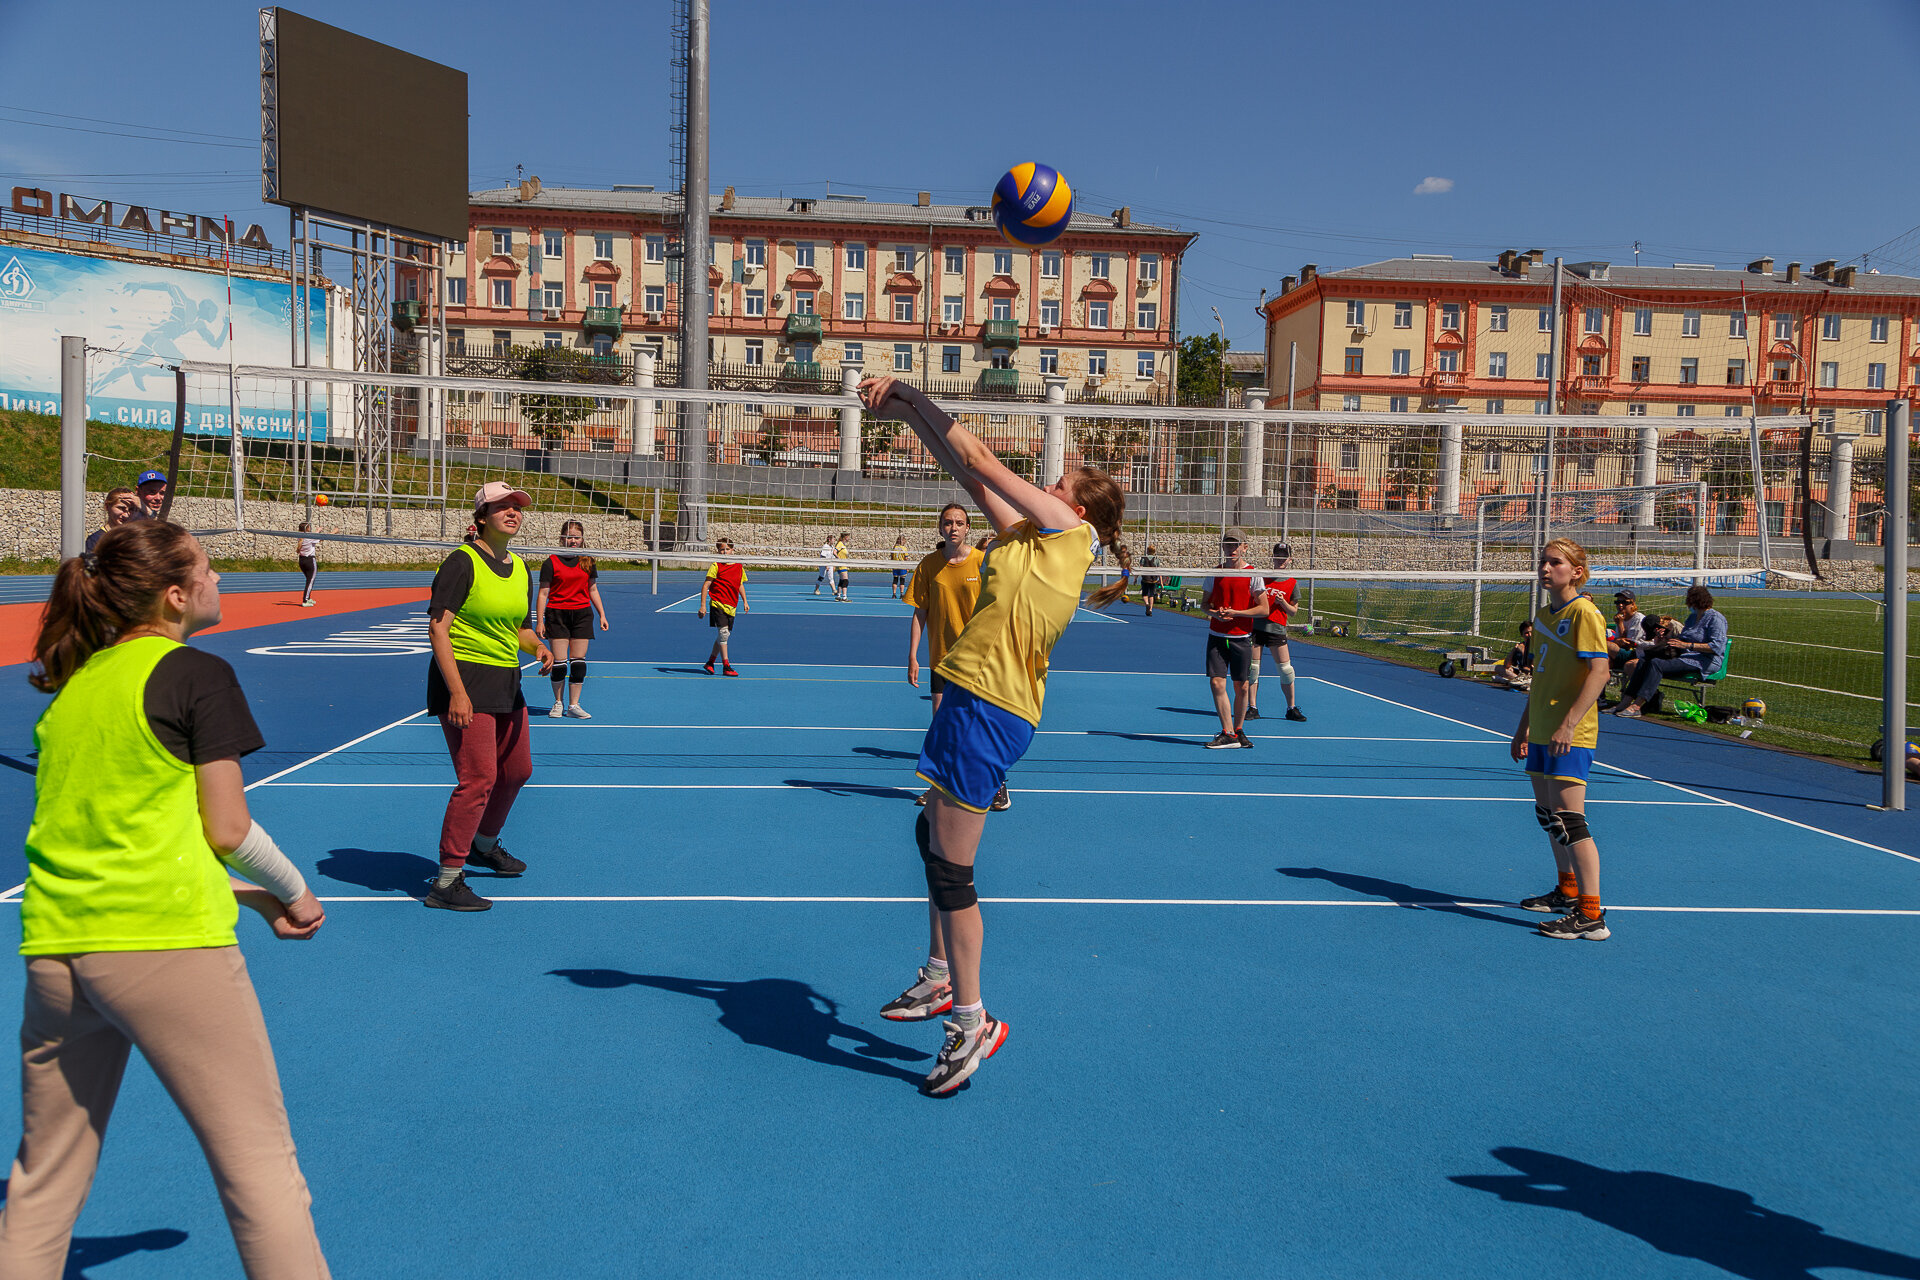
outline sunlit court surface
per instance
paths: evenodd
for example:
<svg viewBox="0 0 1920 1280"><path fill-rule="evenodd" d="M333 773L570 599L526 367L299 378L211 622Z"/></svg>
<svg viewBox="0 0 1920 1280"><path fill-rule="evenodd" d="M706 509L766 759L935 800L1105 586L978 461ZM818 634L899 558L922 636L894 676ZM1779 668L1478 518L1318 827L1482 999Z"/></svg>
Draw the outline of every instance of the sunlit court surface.
<svg viewBox="0 0 1920 1280"><path fill-rule="evenodd" d="M1910 1063L1920 1024L1920 830L1910 814L1877 814L1878 777L1654 724L1605 720L1588 813L1602 852L1611 940L1561 945L1513 904L1554 880L1525 779L1506 751L1521 696L1296 641L1303 723L1284 722L1277 680L1265 686L1251 750L1216 751L1198 621L1129 604L1077 618L1055 650L1042 730L1011 776L1013 809L989 817L977 873L987 921L984 999L1011 1039L956 1096L932 1101L916 1089L940 1047L940 1027L879 1017L925 956L925 884L912 833L927 690L906 684L907 612L879 573L857 573L846 604L802 574L753 574L730 651L742 678L709 677L696 574L603 573L612 630L594 638L581 721L548 719L549 684L528 671L535 773L502 837L529 872L471 883L498 905L471 916L421 908L452 773L437 723L424 715L425 581L394 575L417 599L211 634L196 642L234 663L269 743L246 763L252 809L330 906L312 944L279 944L249 915L240 935L266 1013L321 1237L336 1276L1533 1276L1560 1268L1613 1276L1920 1276L1920 1097ZM193 1136L142 1063L129 1073L68 1272L107 1280L237 1274L232 1242ZM6 886L23 881L37 695L15 665L2 692ZM22 967L0 967L0 1002L18 1008Z"/></svg>

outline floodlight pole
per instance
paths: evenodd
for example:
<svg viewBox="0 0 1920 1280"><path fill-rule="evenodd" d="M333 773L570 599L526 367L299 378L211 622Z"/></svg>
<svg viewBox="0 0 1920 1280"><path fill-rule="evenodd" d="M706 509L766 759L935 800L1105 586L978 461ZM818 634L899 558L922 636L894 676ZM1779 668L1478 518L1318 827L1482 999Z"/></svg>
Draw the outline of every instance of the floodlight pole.
<svg viewBox="0 0 1920 1280"><path fill-rule="evenodd" d="M1883 723L1882 743L1883 809L1904 810L1907 729L1906 708L1907 585L1910 489L1909 466L1909 403L1905 398L1888 401L1885 459L1883 541L1884 546Z"/></svg>
<svg viewBox="0 0 1920 1280"><path fill-rule="evenodd" d="M1562 272L1563 257L1556 256L1553 262L1551 294L1552 323L1550 333L1550 351L1548 393L1549 421L1546 425L1545 466L1544 479L1540 487L1541 499L1532 567L1537 567L1546 543L1551 538L1551 512L1556 454L1555 445L1554 418L1560 413L1561 367L1563 355ZM1544 591L1536 588L1533 599L1536 605L1544 598Z"/></svg>
<svg viewBox="0 0 1920 1280"><path fill-rule="evenodd" d="M81 554L84 548L86 515L87 377L85 337L68 335L60 337L61 365L60 549L62 560Z"/></svg>
<svg viewBox="0 0 1920 1280"><path fill-rule="evenodd" d="M709 389L708 346L709 281L707 276L710 239L709 212L709 0L689 0L684 204L686 225L681 276L683 336L681 356L681 385L689 390ZM705 544L708 536L706 494L709 408L703 403L682 403L680 409L678 510L675 519L675 541L681 548Z"/></svg>

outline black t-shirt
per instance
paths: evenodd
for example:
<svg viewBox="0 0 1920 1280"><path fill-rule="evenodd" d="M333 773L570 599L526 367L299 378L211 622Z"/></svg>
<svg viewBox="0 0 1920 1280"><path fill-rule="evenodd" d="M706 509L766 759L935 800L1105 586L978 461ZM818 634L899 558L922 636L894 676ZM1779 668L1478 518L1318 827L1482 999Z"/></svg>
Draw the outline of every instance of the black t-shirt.
<svg viewBox="0 0 1920 1280"><path fill-rule="evenodd" d="M475 712L498 715L514 714L526 705L521 690L521 670L517 667L501 667L456 660L461 679ZM472 556L464 549L452 552L442 564L433 581L429 605L430 617L461 610L472 589L475 569ZM445 715L450 706L451 694L435 660L429 657L426 712L438 716ZM512 577L515 559L510 552L504 561L494 561L480 542L473 545L490 570L503 579ZM523 626L532 626L531 599Z"/></svg>
<svg viewBox="0 0 1920 1280"><path fill-rule="evenodd" d="M172 651L157 663L144 689L143 706L149 724L159 742L176 758L195 766L223 759L242 757L261 748L265 743L230 664L216 655L185 646Z"/></svg>

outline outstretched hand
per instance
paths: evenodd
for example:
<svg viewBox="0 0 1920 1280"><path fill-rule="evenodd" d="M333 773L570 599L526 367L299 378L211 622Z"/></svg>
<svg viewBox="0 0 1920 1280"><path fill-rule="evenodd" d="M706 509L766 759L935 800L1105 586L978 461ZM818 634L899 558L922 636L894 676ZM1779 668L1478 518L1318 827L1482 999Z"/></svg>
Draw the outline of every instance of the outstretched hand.
<svg viewBox="0 0 1920 1280"><path fill-rule="evenodd" d="M862 379L858 386L858 393L865 407L870 410L879 411L889 399L897 397L899 384L890 376L878 376Z"/></svg>

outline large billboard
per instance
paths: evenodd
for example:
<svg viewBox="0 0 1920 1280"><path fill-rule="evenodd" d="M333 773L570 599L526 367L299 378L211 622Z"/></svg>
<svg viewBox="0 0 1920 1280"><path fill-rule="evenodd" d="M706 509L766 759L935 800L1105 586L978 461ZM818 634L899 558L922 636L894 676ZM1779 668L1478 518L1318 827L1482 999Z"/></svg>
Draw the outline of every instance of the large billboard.
<svg viewBox="0 0 1920 1280"><path fill-rule="evenodd" d="M468 238L468 77L462 72L280 8L263 10L263 200L335 214L457 242Z"/></svg>
<svg viewBox="0 0 1920 1280"><path fill-rule="evenodd" d="M0 244L0 408L54 414L60 411L60 336L84 336L89 346L89 419L171 431L175 412L175 380L170 365L188 361L282 366L289 363L292 285L241 277L232 278L232 351L229 355L228 281L224 275ZM189 379L189 394L218 395L218 403L188 403L185 430L196 435L229 431L224 380ZM296 427L290 404L241 406L240 426L247 437L293 439ZM323 287L309 288L313 350L326 352L327 299ZM325 399L316 393L311 426L312 440L326 440Z"/></svg>

